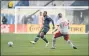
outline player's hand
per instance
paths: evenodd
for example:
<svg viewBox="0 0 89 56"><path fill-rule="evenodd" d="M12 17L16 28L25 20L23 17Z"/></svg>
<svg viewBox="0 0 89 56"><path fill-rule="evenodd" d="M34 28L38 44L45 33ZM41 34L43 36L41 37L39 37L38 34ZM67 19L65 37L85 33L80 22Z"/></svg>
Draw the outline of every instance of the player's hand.
<svg viewBox="0 0 89 56"><path fill-rule="evenodd" d="M52 33L53 35L53 32Z"/></svg>
<svg viewBox="0 0 89 56"><path fill-rule="evenodd" d="M52 31L52 34L54 34L54 31Z"/></svg>
<svg viewBox="0 0 89 56"><path fill-rule="evenodd" d="M54 25L52 29L55 29Z"/></svg>
<svg viewBox="0 0 89 56"><path fill-rule="evenodd" d="M52 34L54 33L53 31Z"/></svg>

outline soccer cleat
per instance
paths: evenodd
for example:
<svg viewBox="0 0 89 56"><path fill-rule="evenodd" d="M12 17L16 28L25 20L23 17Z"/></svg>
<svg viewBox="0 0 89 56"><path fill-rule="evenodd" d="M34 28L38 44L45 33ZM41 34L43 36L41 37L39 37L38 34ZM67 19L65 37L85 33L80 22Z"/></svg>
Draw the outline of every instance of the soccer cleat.
<svg viewBox="0 0 89 56"><path fill-rule="evenodd" d="M77 49L74 45L73 48L73 49Z"/></svg>
<svg viewBox="0 0 89 56"><path fill-rule="evenodd" d="M46 47L50 44L48 43L50 42L46 43Z"/></svg>
<svg viewBox="0 0 89 56"><path fill-rule="evenodd" d="M35 42L34 41L30 41L30 43L35 44Z"/></svg>
<svg viewBox="0 0 89 56"><path fill-rule="evenodd" d="M55 49L55 47L53 47L50 49Z"/></svg>

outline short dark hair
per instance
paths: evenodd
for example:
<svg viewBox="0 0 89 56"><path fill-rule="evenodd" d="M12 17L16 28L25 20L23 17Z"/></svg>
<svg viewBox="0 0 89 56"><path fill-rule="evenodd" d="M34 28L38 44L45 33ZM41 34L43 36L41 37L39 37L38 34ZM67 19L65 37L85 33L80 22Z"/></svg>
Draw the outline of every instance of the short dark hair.
<svg viewBox="0 0 89 56"><path fill-rule="evenodd" d="M58 13L58 15L62 15L62 13Z"/></svg>
<svg viewBox="0 0 89 56"><path fill-rule="evenodd" d="M46 12L47 15L47 11L43 11Z"/></svg>

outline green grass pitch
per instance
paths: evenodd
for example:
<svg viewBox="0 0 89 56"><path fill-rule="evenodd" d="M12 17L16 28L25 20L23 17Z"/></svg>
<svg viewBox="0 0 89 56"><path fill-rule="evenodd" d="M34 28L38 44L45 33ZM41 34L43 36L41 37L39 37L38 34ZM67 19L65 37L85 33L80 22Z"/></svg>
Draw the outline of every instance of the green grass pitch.
<svg viewBox="0 0 89 56"><path fill-rule="evenodd" d="M48 47L45 47L45 43L42 39L38 39L40 40L34 45L30 44L30 41L33 40L36 35L37 34L1 34L1 55L85 55L83 56L88 55L88 35L86 34L71 34L70 37L71 41L75 44L73 45L76 45L78 49L74 50L76 49L72 49L70 45L65 42L63 38L58 38L56 42L56 49L49 49L51 48L52 40L53 35L49 34L46 35L46 37L49 41L49 43L50 43ZM8 47L8 41L12 41L14 43L13 47Z"/></svg>

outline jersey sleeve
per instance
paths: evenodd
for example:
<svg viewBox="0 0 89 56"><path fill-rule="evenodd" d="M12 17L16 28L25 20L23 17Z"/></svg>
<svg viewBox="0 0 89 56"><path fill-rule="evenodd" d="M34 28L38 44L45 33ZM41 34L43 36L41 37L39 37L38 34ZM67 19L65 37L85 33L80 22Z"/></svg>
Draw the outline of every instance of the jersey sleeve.
<svg viewBox="0 0 89 56"><path fill-rule="evenodd" d="M48 16L49 19L47 20L51 21L53 20L49 17Z"/></svg>
<svg viewBox="0 0 89 56"><path fill-rule="evenodd" d="M50 18L49 17L49 21L51 21L54 27L54 21Z"/></svg>

